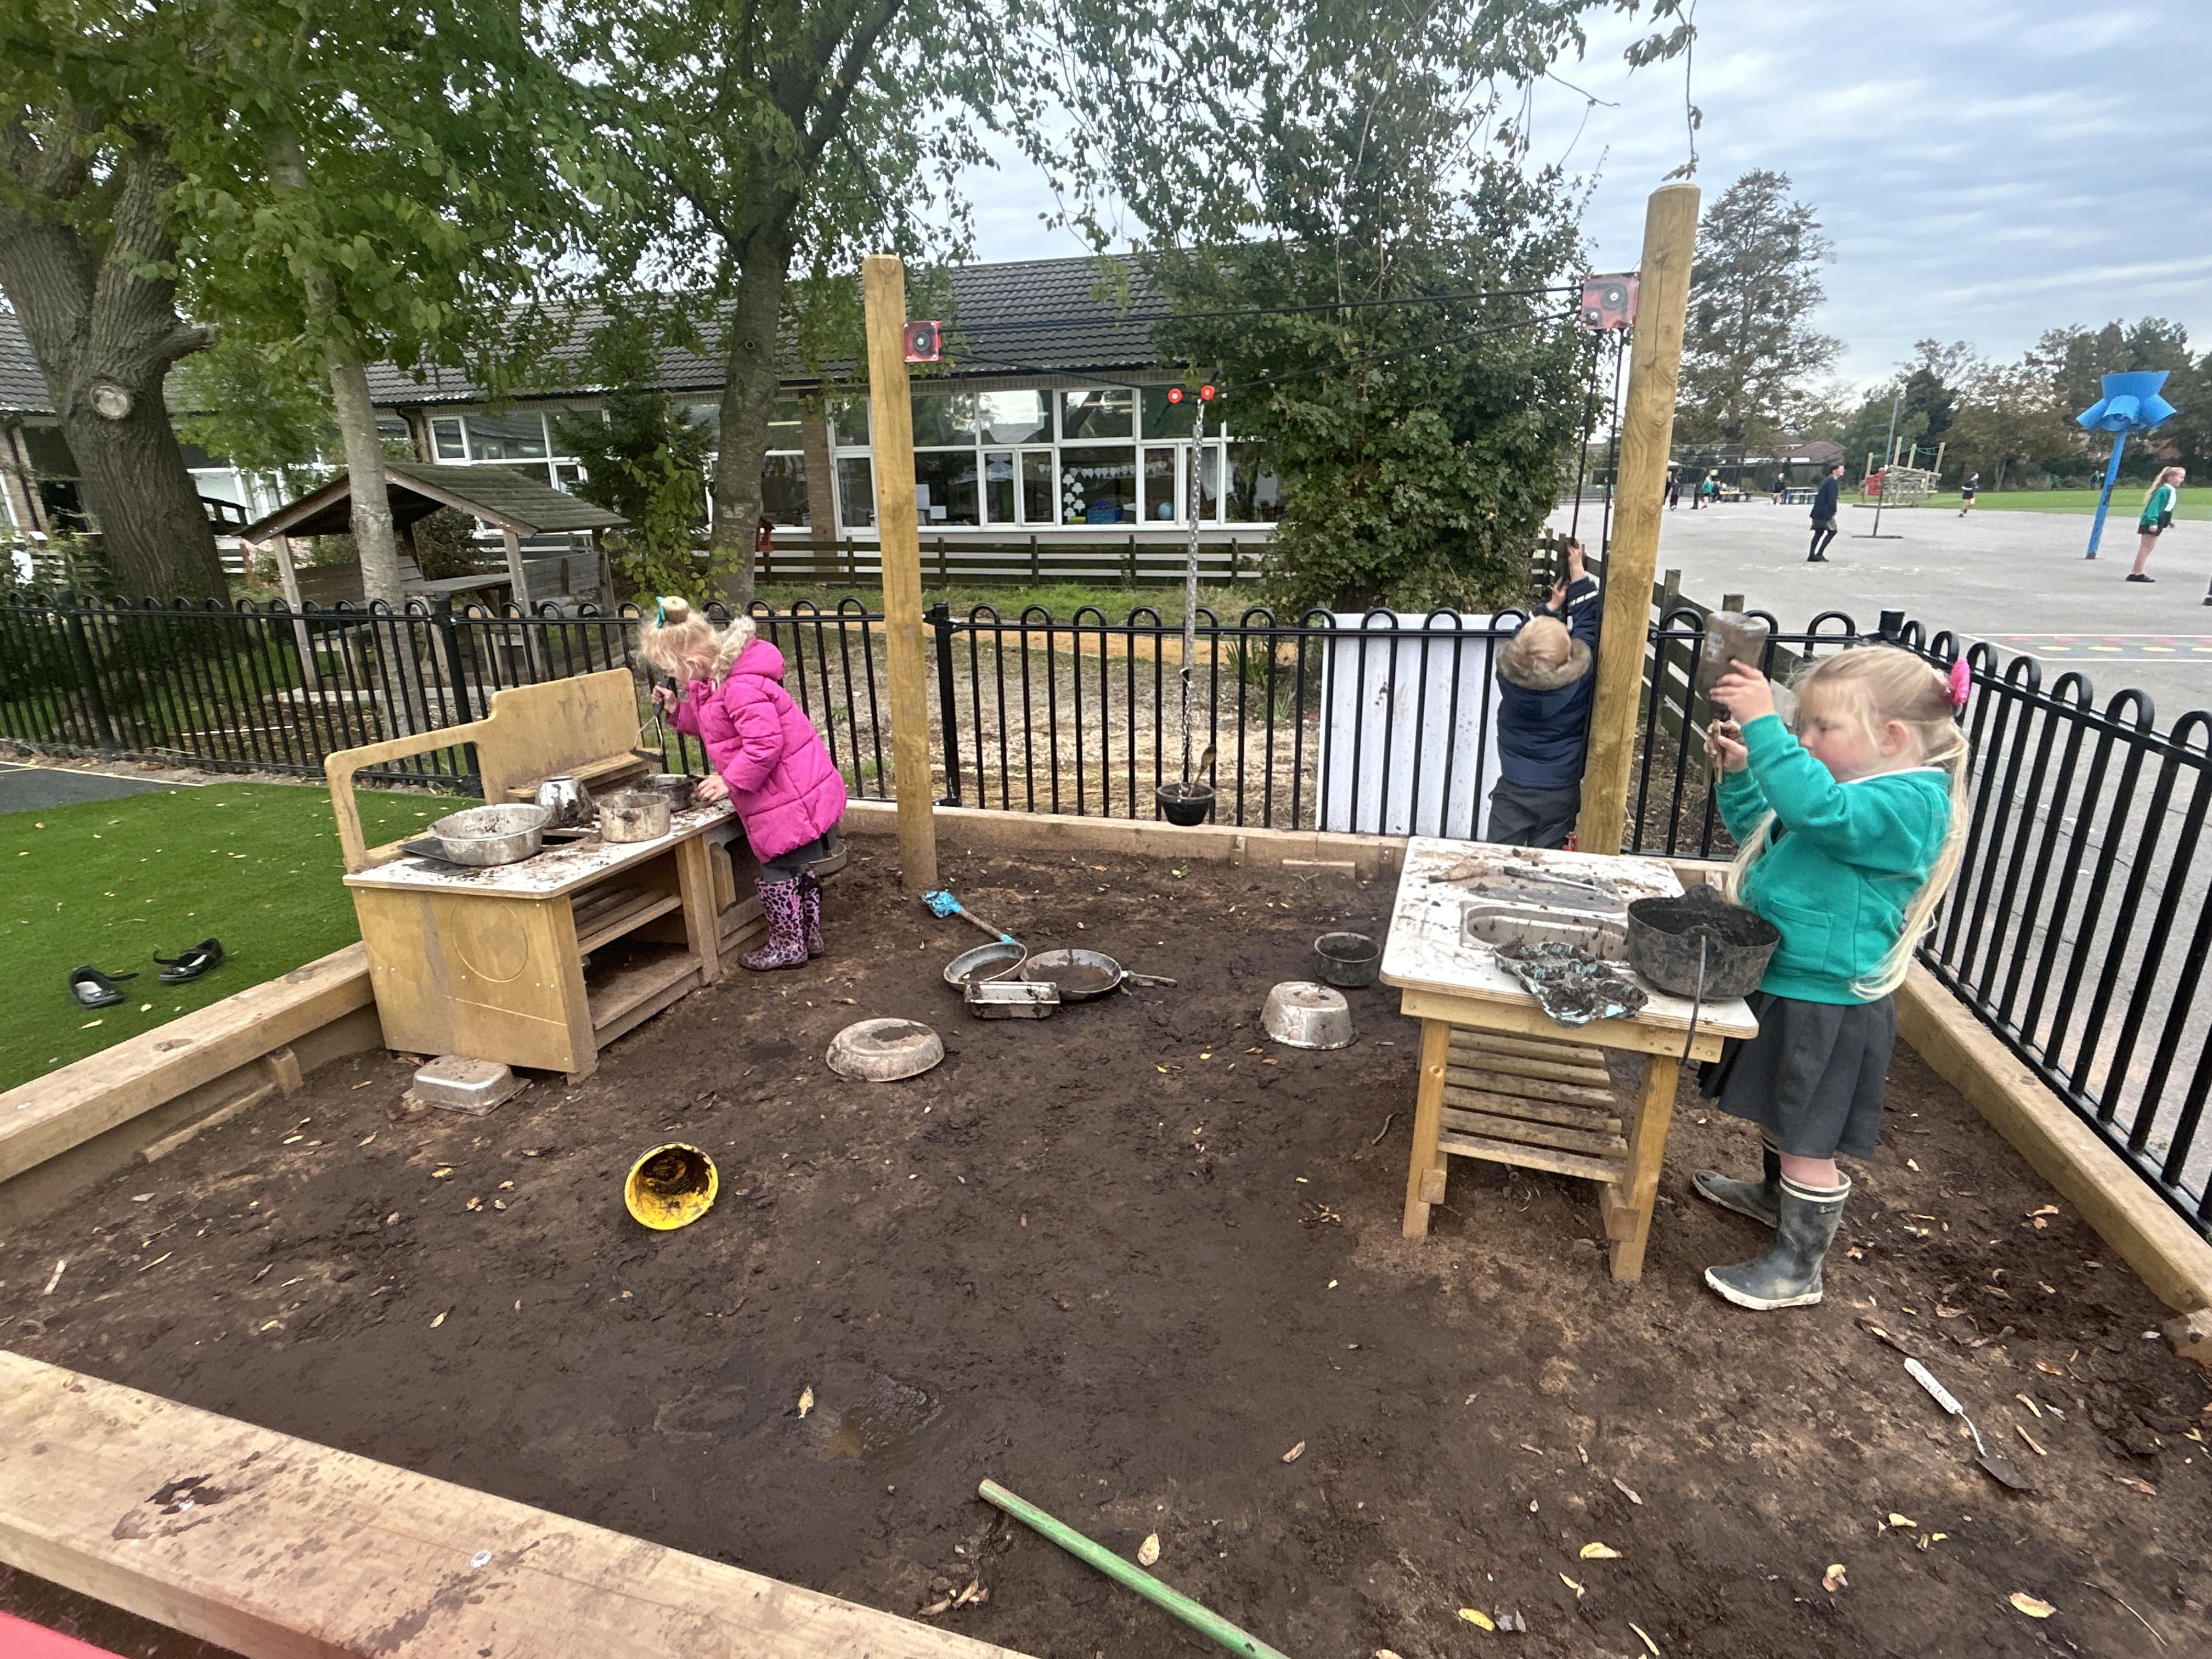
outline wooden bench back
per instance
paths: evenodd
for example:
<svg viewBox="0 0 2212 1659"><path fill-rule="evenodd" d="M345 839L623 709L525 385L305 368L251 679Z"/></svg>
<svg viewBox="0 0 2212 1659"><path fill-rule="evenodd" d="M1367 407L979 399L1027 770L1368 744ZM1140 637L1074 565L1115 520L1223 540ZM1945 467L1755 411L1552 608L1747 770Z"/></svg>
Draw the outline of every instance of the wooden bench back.
<svg viewBox="0 0 2212 1659"><path fill-rule="evenodd" d="M529 798L542 780L555 775L580 775L588 784L642 769L635 751L640 737L636 683L629 669L611 670L497 691L483 719L333 753L325 761L337 831L349 874L397 857L396 847L366 848L353 791L356 773L402 758L466 744L475 744L484 798L489 803Z"/></svg>

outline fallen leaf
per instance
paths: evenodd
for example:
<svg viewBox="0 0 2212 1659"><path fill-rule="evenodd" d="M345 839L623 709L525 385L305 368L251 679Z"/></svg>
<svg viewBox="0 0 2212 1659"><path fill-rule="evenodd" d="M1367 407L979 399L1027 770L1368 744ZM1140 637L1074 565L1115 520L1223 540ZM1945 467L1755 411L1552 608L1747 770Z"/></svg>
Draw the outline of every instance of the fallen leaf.
<svg viewBox="0 0 2212 1659"><path fill-rule="evenodd" d="M804 1389L797 1404L797 1415L802 1419L811 1412L814 1406L815 1401L811 1384Z"/></svg>
<svg viewBox="0 0 2212 1659"><path fill-rule="evenodd" d="M2034 1400L2022 1392L2016 1392L2014 1397L2028 1408L2033 1415L2039 1419L2042 1414L2041 1408Z"/></svg>
<svg viewBox="0 0 2212 1659"><path fill-rule="evenodd" d="M1306 1448L1306 1442L1300 1441L1282 1455L1280 1461L1286 1464L1297 1461L1303 1454Z"/></svg>
<svg viewBox="0 0 2212 1659"><path fill-rule="evenodd" d="M1585 1594L1585 1587L1565 1574L1559 1573L1560 1581L1572 1590L1578 1600L1583 1598Z"/></svg>
<svg viewBox="0 0 2212 1659"><path fill-rule="evenodd" d="M2030 1436L2023 1425L2014 1425L2015 1431L2038 1456L2047 1456L2048 1453Z"/></svg>
<svg viewBox="0 0 2212 1659"><path fill-rule="evenodd" d="M2117 1475L2108 1477L2113 1481L2152 1498L2158 1495L2156 1487L2150 1483L2139 1478Z"/></svg>
<svg viewBox="0 0 2212 1659"><path fill-rule="evenodd" d="M2051 1216L2061 1214L2060 1207L2055 1205L2047 1205L2028 1212L2032 1216Z"/></svg>
<svg viewBox="0 0 2212 1659"><path fill-rule="evenodd" d="M1887 1515L1886 1523L1888 1528L1911 1530L1917 1528L1919 1523L1897 1512L1892 1512Z"/></svg>
<svg viewBox="0 0 2212 1659"><path fill-rule="evenodd" d="M1660 1650L1656 1644L1642 1627L1631 1621L1631 1628L1638 1635L1651 1655L1656 1659L1660 1654Z"/></svg>
<svg viewBox="0 0 2212 1659"><path fill-rule="evenodd" d="M2023 1592L2014 1592L2008 1598L2010 1604L2016 1609L2029 1617L2040 1620L2051 1617L2057 1610L2055 1606Z"/></svg>
<svg viewBox="0 0 2212 1659"><path fill-rule="evenodd" d="M441 1326L447 1316L447 1312L441 1312L430 1322L433 1329Z"/></svg>
<svg viewBox="0 0 2212 1659"><path fill-rule="evenodd" d="M1494 1632L1496 1628L1495 1623L1489 1615L1478 1609L1464 1608L1458 1609L1458 1618L1487 1632Z"/></svg>
<svg viewBox="0 0 2212 1659"><path fill-rule="evenodd" d="M1388 1649L1376 1650L1373 1659L1401 1659L1401 1656Z"/></svg>
<svg viewBox="0 0 2212 1659"><path fill-rule="evenodd" d="M1621 1553L1602 1543L1595 1541L1584 1545L1578 1553L1579 1558L1584 1559L1621 1559Z"/></svg>
<svg viewBox="0 0 2212 1659"><path fill-rule="evenodd" d="M1136 1559L1139 1565L1149 1568L1158 1561L1161 1553L1161 1545L1158 1533L1147 1534L1138 1550Z"/></svg>
<svg viewBox="0 0 2212 1659"><path fill-rule="evenodd" d="M1824 1575L1822 1583L1824 1589L1832 1594L1849 1586L1844 1564L1830 1564Z"/></svg>
<svg viewBox="0 0 2212 1659"><path fill-rule="evenodd" d="M2064 1377L2067 1374L2063 1368L2041 1359L2034 1361L2035 1369L2054 1376Z"/></svg>
<svg viewBox="0 0 2212 1659"><path fill-rule="evenodd" d="M1641 1505L1644 1501L1638 1493L1630 1487L1618 1477L1613 1477L1613 1483L1620 1492L1628 1498L1632 1504Z"/></svg>
<svg viewBox="0 0 2212 1659"><path fill-rule="evenodd" d="M448 1177L453 1173L450 1166L435 1169L431 1172L433 1179L441 1179Z"/></svg>
<svg viewBox="0 0 2212 1659"><path fill-rule="evenodd" d="M1914 1159L1908 1158L1905 1161L1908 1168L1917 1173L1919 1167Z"/></svg>

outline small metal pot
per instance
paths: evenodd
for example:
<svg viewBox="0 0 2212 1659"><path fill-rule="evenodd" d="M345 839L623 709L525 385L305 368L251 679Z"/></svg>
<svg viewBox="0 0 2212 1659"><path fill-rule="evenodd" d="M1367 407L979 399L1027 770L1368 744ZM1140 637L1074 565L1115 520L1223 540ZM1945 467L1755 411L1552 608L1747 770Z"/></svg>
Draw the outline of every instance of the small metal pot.
<svg viewBox="0 0 2212 1659"><path fill-rule="evenodd" d="M1271 988L1263 1006L1262 1024L1267 1037L1290 1047L1326 1050L1342 1048L1351 1044L1354 1034L1350 1006L1340 991L1310 981L1285 981Z"/></svg>
<svg viewBox="0 0 2212 1659"><path fill-rule="evenodd" d="M547 778L541 782L536 793L536 805L550 814L545 827L558 830L590 828L594 819L594 804L587 787L579 778L563 775Z"/></svg>
<svg viewBox="0 0 2212 1659"><path fill-rule="evenodd" d="M659 792L669 798L672 812L681 812L690 809L694 804L694 793L699 780L687 774L664 774L653 775L645 781L645 789Z"/></svg>
<svg viewBox="0 0 2212 1659"><path fill-rule="evenodd" d="M1320 936L1315 942L1320 978L1330 985L1355 989L1373 985L1380 975L1381 947L1372 937L1350 932L1334 932Z"/></svg>
<svg viewBox="0 0 2212 1659"><path fill-rule="evenodd" d="M668 795L658 791L632 791L607 797L599 803L599 827L602 841L608 843L629 843L647 842L664 837L670 834L672 813Z"/></svg>
<svg viewBox="0 0 2212 1659"><path fill-rule="evenodd" d="M431 824L428 833L443 846L443 857L449 862L480 868L516 862L538 853L549 814L546 809L534 805L514 804L475 807L442 817Z"/></svg>

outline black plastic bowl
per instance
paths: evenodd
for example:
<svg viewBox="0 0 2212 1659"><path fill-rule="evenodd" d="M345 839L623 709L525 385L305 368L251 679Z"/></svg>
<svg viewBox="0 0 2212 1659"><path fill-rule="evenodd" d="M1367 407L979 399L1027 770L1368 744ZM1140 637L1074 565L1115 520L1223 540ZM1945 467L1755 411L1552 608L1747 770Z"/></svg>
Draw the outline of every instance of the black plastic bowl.
<svg viewBox="0 0 2212 1659"><path fill-rule="evenodd" d="M1170 823L1182 827L1195 826L1210 820L1215 805L1215 791L1204 783L1174 783L1165 784L1156 790L1156 802L1160 811Z"/></svg>
<svg viewBox="0 0 2212 1659"><path fill-rule="evenodd" d="M1721 898L1710 886L1698 886L1681 898L1645 898L1629 904L1626 955L1637 973L1662 990L1681 997L1700 994L1707 1000L1733 1000L1756 988L1781 938L1778 931L1758 915Z"/></svg>

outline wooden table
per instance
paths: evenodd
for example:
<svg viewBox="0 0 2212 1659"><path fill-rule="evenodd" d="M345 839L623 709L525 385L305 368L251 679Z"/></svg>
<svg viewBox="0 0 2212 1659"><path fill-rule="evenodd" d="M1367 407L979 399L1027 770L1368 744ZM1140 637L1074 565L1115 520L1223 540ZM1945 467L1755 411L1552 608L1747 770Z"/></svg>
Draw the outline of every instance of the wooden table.
<svg viewBox="0 0 2212 1659"><path fill-rule="evenodd" d="M1478 860L1529 866L1586 881L1601 876L1626 898L1679 896L1682 888L1670 867L1656 860L1498 847L1418 836L1409 842L1384 951L1381 981L1401 989L1402 1012L1422 1021L1420 1068L1402 1233L1411 1238L1426 1235L1431 1207L1444 1199L1449 1157L1458 1156L1570 1174L1600 1182L1613 1278L1632 1283L1640 1276L1682 1059L1714 1060L1726 1038L1755 1036L1757 1024L1743 1000L1703 1006L1692 1033L1692 1003L1645 986L1650 1000L1637 1016L1569 1028L1553 1022L1484 944L1462 942L1462 921L1470 896L1465 886L1440 879ZM1603 1056L1613 1048L1642 1055L1642 1079L1632 1104L1616 1097ZM1545 909L1544 915L1571 920L1571 909Z"/></svg>
<svg viewBox="0 0 2212 1659"><path fill-rule="evenodd" d="M676 814L670 836L643 843L557 842L524 863L471 871L410 856L349 874L387 1047L429 1054L454 1054L582 1077L594 1070L598 1050L688 992L723 978L739 947L762 931L758 899L746 896L753 866L738 823L726 804Z"/></svg>

